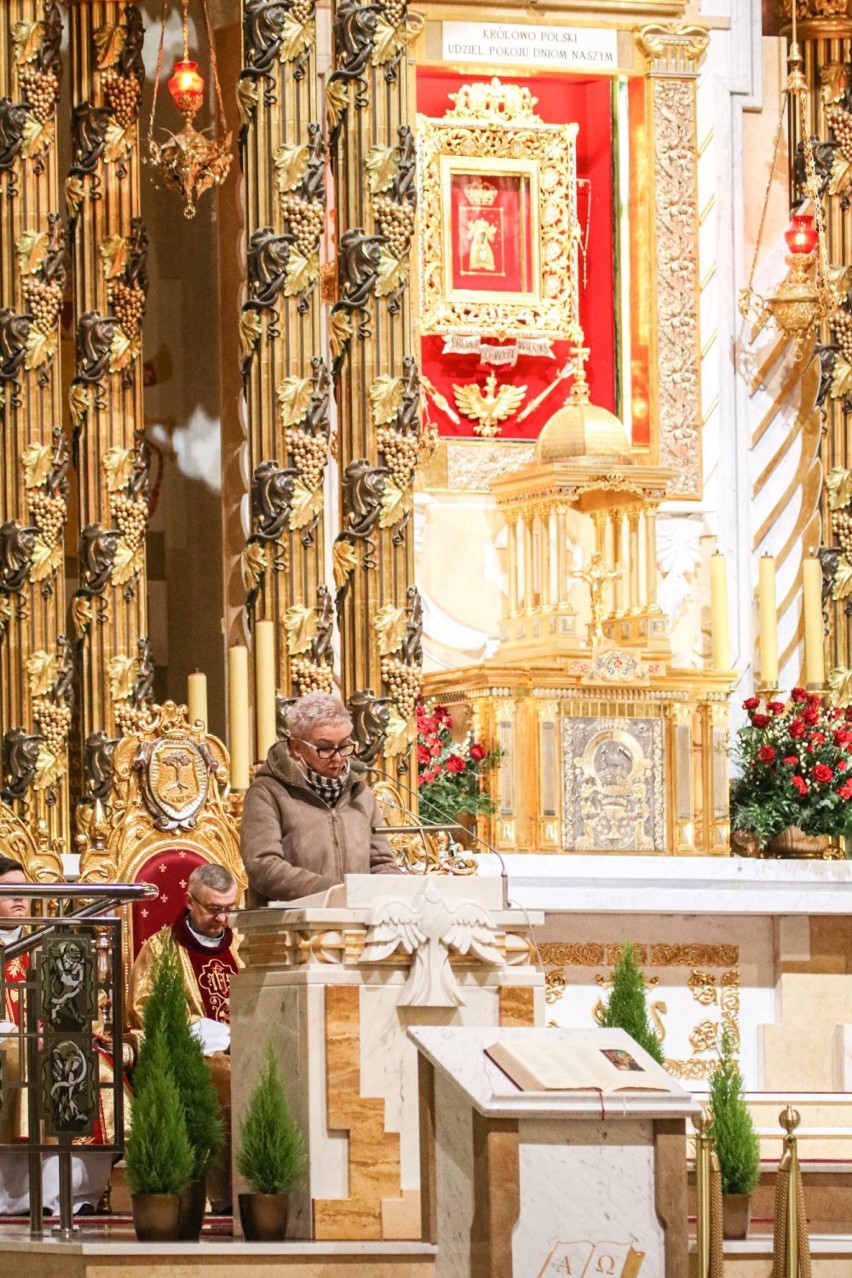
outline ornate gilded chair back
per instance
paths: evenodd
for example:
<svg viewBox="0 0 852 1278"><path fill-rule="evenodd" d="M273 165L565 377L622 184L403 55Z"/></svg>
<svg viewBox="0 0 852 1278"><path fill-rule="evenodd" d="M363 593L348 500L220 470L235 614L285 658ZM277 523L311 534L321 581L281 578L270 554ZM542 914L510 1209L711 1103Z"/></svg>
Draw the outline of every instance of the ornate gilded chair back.
<svg viewBox="0 0 852 1278"><path fill-rule="evenodd" d="M113 756L113 786L108 814L98 802L90 810L81 837L80 882L155 882L160 889L159 898L131 906L124 933L125 977L143 941L175 919L183 905L189 873L203 863L217 863L232 871L240 886L240 903L247 883L239 848L239 827L228 794L229 758L223 743L188 721L185 708L169 701L153 708L149 722L117 743Z"/></svg>
<svg viewBox="0 0 852 1278"><path fill-rule="evenodd" d="M65 880L60 841L51 839L43 822L39 822L35 835L22 819L4 802L0 801L0 854L7 856L19 863L30 882L52 882Z"/></svg>

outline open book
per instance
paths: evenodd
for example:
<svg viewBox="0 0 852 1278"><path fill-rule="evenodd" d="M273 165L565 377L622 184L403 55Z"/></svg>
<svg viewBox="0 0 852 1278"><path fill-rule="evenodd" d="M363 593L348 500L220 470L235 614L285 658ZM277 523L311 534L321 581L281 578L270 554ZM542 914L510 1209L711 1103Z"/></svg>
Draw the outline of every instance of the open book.
<svg viewBox="0 0 852 1278"><path fill-rule="evenodd" d="M668 1092L667 1082L644 1067L628 1049L590 1040L577 1040L570 1042L538 1039L496 1043L485 1049L487 1056L524 1092L579 1090L594 1090L604 1094L634 1090Z"/></svg>

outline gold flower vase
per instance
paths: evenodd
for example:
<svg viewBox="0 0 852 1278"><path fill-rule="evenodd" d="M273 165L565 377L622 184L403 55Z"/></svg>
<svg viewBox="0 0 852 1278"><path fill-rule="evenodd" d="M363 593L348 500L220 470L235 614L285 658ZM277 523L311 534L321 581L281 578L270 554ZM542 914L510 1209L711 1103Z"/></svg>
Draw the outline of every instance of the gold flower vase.
<svg viewBox="0 0 852 1278"><path fill-rule="evenodd" d="M764 853L767 857L783 859L845 859L845 854L838 840L829 835L808 835L797 826L789 826L767 842Z"/></svg>

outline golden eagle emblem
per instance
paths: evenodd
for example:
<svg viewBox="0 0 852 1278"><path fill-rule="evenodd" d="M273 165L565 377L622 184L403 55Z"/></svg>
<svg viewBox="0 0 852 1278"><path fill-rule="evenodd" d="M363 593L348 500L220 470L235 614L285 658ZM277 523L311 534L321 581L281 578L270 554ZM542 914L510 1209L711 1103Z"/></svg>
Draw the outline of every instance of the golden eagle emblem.
<svg viewBox="0 0 852 1278"><path fill-rule="evenodd" d="M507 384L497 387L496 373L492 372L487 378L484 393L476 383L461 386L453 385L454 399L459 412L475 421L474 430L476 434L488 438L500 433L499 423L511 416L520 406L526 395L527 387Z"/></svg>

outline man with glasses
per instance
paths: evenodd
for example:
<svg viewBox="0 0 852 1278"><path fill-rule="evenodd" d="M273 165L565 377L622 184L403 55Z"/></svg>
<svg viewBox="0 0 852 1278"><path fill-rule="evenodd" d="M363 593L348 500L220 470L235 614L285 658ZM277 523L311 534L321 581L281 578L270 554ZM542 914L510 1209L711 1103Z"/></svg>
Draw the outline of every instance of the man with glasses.
<svg viewBox="0 0 852 1278"><path fill-rule="evenodd" d="M290 900L320 892L342 881L345 874L399 873L392 849L377 828L383 823L372 791L349 765L353 750L352 721L343 703L332 695L316 692L301 697L287 714L289 739L275 743L245 796L240 845L249 881L249 906L265 905L269 900Z"/></svg>
<svg viewBox="0 0 852 1278"><path fill-rule="evenodd" d="M232 975L242 966L237 954L237 943L229 924L229 915L237 907L238 885L234 875L225 867L211 863L196 867L188 877L185 907L171 926L161 929L142 946L131 973L128 1015L131 1029L142 1030L144 1021L144 1007L150 992L153 964L171 934L177 944L192 1029L201 1043L222 1108L226 1135L230 1132L230 987ZM230 1210L230 1151L227 1143L208 1178L208 1192L214 1212Z"/></svg>

